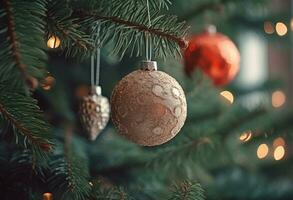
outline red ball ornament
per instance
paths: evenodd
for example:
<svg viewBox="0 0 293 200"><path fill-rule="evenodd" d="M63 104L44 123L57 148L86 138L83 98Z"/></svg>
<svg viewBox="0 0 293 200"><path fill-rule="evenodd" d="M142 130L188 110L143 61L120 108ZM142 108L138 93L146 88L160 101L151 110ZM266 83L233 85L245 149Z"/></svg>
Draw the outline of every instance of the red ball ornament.
<svg viewBox="0 0 293 200"><path fill-rule="evenodd" d="M220 33L217 33L215 27L210 27L204 32L191 38L188 46L184 53L185 63L185 71L188 76L190 76L196 68L199 68L212 79L215 86L223 86L227 84L234 79L236 75L239 70L240 60L240 54L237 48L233 42L226 36Z"/></svg>

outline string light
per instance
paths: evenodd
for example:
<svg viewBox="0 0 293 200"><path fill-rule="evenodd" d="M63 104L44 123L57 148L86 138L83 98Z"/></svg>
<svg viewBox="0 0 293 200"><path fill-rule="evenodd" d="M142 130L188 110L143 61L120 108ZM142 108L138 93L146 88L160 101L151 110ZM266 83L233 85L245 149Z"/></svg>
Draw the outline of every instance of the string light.
<svg viewBox="0 0 293 200"><path fill-rule="evenodd" d="M277 33L279 36L283 36L286 35L287 31L288 31L287 27L284 23L280 22L277 23L275 28Z"/></svg>
<svg viewBox="0 0 293 200"><path fill-rule="evenodd" d="M284 92L280 90L276 90L278 91L274 91L272 94L272 106L276 108L280 107L284 104L286 100L286 96Z"/></svg>
<svg viewBox="0 0 293 200"><path fill-rule="evenodd" d="M233 94L229 91L225 90L226 91L223 91L219 94L232 104L234 102L234 98Z"/></svg>
<svg viewBox="0 0 293 200"><path fill-rule="evenodd" d="M284 157L285 153L285 149L284 146L279 146L275 148L274 153L274 158L276 161L280 160Z"/></svg>
<svg viewBox="0 0 293 200"><path fill-rule="evenodd" d="M89 184L92 188L93 186L93 184L90 180Z"/></svg>
<svg viewBox="0 0 293 200"><path fill-rule="evenodd" d="M52 36L48 39L47 44L47 46L50 48L55 49L53 48L58 48L59 47L61 42L59 38L56 36Z"/></svg>
<svg viewBox="0 0 293 200"><path fill-rule="evenodd" d="M246 142L250 140L252 136L252 135L251 131L247 131L249 132L245 132L240 135L239 140L243 141L241 142Z"/></svg>
<svg viewBox="0 0 293 200"><path fill-rule="evenodd" d="M53 196L52 193L46 192L47 193L43 193L43 200L53 200Z"/></svg>
<svg viewBox="0 0 293 200"><path fill-rule="evenodd" d="M269 149L267 144L260 144L257 149L257 156L259 159L263 159L264 158L268 155Z"/></svg>
<svg viewBox="0 0 293 200"><path fill-rule="evenodd" d="M290 27L293 32L293 17L290 21Z"/></svg>
<svg viewBox="0 0 293 200"><path fill-rule="evenodd" d="M264 29L265 33L270 34L274 33L275 31L274 26L272 22L267 22L269 21L265 22L264 23Z"/></svg>
<svg viewBox="0 0 293 200"><path fill-rule="evenodd" d="M53 86L55 82L55 78L53 76L49 75L42 81L41 85L44 90L50 90L52 86Z"/></svg>

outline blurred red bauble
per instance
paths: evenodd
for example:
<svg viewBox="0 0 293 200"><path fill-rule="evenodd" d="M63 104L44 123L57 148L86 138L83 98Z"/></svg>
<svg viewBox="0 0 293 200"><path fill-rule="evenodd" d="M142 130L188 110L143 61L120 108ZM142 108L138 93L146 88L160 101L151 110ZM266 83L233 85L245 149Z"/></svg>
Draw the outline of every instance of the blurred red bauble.
<svg viewBox="0 0 293 200"><path fill-rule="evenodd" d="M196 68L200 69L212 79L215 86L223 86L227 84L234 79L236 75L239 70L240 60L240 54L237 48L233 42L226 36L220 33L217 33L214 27L210 27L206 31L191 38L188 46L184 53L185 65L185 72L189 77L193 73Z"/></svg>

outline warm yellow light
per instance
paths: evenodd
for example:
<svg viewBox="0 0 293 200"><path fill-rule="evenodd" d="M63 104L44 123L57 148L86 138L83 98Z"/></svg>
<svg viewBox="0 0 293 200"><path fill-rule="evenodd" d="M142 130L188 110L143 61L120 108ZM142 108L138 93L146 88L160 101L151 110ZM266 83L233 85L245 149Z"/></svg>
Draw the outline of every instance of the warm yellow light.
<svg viewBox="0 0 293 200"><path fill-rule="evenodd" d="M286 100L286 96L284 92L279 90L275 91L272 94L272 106L276 108L280 107L284 104Z"/></svg>
<svg viewBox="0 0 293 200"><path fill-rule="evenodd" d="M279 22L277 23L275 28L278 35L281 36L283 36L287 33L288 29L287 31L287 26L283 23L281 22Z"/></svg>
<svg viewBox="0 0 293 200"><path fill-rule="evenodd" d="M91 182L89 182L89 184L92 188L93 187L93 183Z"/></svg>
<svg viewBox="0 0 293 200"><path fill-rule="evenodd" d="M293 17L290 22L290 27L293 32Z"/></svg>
<svg viewBox="0 0 293 200"><path fill-rule="evenodd" d="M252 136L252 134L249 130L249 132L245 132L241 134L239 138L242 142L246 142L250 140Z"/></svg>
<svg viewBox="0 0 293 200"><path fill-rule="evenodd" d="M53 197L52 193L46 192L47 193L43 193L43 200L52 200L53 198Z"/></svg>
<svg viewBox="0 0 293 200"><path fill-rule="evenodd" d="M274 153L274 159L276 160L280 160L284 157L285 153L285 149L284 146L279 146L275 148Z"/></svg>
<svg viewBox="0 0 293 200"><path fill-rule="evenodd" d="M273 145L275 148L279 146L285 146L285 140L281 137L276 138L273 142Z"/></svg>
<svg viewBox="0 0 293 200"><path fill-rule="evenodd" d="M275 29L274 31L274 26L272 22L267 22L269 21L265 22L264 23L264 31L268 34L270 34L274 33Z"/></svg>
<svg viewBox="0 0 293 200"><path fill-rule="evenodd" d="M222 96L232 104L234 102L234 98L233 94L229 91L225 90L227 91L223 91L219 94Z"/></svg>
<svg viewBox="0 0 293 200"><path fill-rule="evenodd" d="M55 82L55 78L53 76L49 75L42 81L41 85L44 90L50 90L52 86L53 86Z"/></svg>
<svg viewBox="0 0 293 200"><path fill-rule="evenodd" d="M47 42L47 46L50 48L58 48L59 47L61 42L60 43L60 39L56 36L51 36L48 40Z"/></svg>
<svg viewBox="0 0 293 200"><path fill-rule="evenodd" d="M267 145L266 144L263 144L259 145L259 146L257 150L257 156L259 159L263 159L264 158L268 155L269 149Z"/></svg>

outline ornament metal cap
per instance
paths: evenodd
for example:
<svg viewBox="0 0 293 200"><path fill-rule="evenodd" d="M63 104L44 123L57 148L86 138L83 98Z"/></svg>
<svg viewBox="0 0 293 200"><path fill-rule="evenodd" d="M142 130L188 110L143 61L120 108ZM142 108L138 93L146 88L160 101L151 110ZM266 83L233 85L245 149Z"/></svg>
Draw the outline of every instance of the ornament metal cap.
<svg viewBox="0 0 293 200"><path fill-rule="evenodd" d="M141 69L143 70L152 71L156 71L157 69L157 62L155 61L145 60L141 62Z"/></svg>
<svg viewBox="0 0 293 200"><path fill-rule="evenodd" d="M102 86L92 86L91 89L91 94L101 95L102 92L101 87Z"/></svg>
<svg viewBox="0 0 293 200"><path fill-rule="evenodd" d="M205 31L210 34L215 34L217 31L217 29L215 25L209 24L205 26Z"/></svg>

